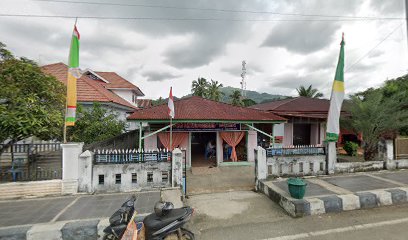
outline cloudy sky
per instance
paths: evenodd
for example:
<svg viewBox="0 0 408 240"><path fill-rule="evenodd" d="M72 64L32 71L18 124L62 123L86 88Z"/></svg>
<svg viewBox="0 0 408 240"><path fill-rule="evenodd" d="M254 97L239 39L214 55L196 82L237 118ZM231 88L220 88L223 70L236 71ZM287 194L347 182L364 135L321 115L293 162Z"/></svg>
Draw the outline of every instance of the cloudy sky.
<svg viewBox="0 0 408 240"><path fill-rule="evenodd" d="M346 48L346 93L351 93L380 85L387 79L394 78L408 73L408 55L404 7L404 0L266 0L262 1L214 0L209 1L199 0L152 0L148 1L80 0L59 1L0 0L0 14L63 16L79 16L77 27L81 33L80 68L90 68L97 71L115 71L141 88L148 98L167 97L170 85L175 96L182 96L190 93L191 81L200 77L217 80L225 86L239 87L242 59L247 61L247 89L274 94L296 95L296 86L311 84L329 97L338 57L341 32L345 32ZM75 18L37 18L0 16L0 39L15 55L28 57L37 61L42 65L57 62L66 62L68 56L70 39ZM108 17L126 19L104 19ZM84 18L80 17L103 17L99 18Z"/></svg>

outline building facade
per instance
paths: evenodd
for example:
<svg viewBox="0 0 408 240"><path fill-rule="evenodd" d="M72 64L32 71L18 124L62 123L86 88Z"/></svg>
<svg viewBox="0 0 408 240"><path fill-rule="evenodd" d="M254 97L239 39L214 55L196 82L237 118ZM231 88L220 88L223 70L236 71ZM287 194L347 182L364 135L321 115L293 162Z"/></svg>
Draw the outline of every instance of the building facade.
<svg viewBox="0 0 408 240"><path fill-rule="evenodd" d="M254 105L249 108L271 112L289 120L285 123L272 126L262 126L263 129L275 137L275 143L285 146L312 145L324 144L327 118L330 105L330 101L325 99L321 99L302 97L296 97L265 103ZM344 116L346 113L343 109L341 113ZM264 139L270 144L270 139Z"/></svg>
<svg viewBox="0 0 408 240"><path fill-rule="evenodd" d="M286 119L275 114L259 110L235 106L194 96L174 101L175 117L170 124L167 104L164 104L144 109L137 110L127 118L129 121L133 121L144 126L140 134L141 138L140 148L146 150L182 148L186 153L186 166L199 167L218 166L227 162L232 165L244 162L254 162L254 151L257 146L258 129L253 125L261 123L271 125L285 123ZM170 143L170 127L171 125L172 143ZM212 146L214 151L208 151Z"/></svg>
<svg viewBox="0 0 408 240"><path fill-rule="evenodd" d="M127 117L136 109L138 108L138 98L144 96L144 93L136 86L114 72L104 72L94 71L90 69L86 69L77 81L77 102L86 109L91 108L94 102L100 103L103 108L117 115L117 120L127 121ZM53 76L66 85L68 66L62 63L56 63L43 66L41 68L43 72ZM137 128L137 125L127 122L127 130L132 130Z"/></svg>

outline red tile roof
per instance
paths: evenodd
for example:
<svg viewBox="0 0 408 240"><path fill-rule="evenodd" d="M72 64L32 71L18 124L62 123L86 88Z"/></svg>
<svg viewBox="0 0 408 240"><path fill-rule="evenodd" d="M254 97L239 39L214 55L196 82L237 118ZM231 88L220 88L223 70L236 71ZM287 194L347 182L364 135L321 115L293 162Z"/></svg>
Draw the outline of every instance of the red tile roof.
<svg viewBox="0 0 408 240"><path fill-rule="evenodd" d="M110 102L124 106L133 109L137 108L136 107L112 92L108 90L102 85L100 81L93 80L88 77L83 75L82 77L77 80L77 98L78 102ZM66 85L67 74L68 68L64 63L56 63L54 64L46 65L41 67L42 71L45 73L53 76Z"/></svg>
<svg viewBox="0 0 408 240"><path fill-rule="evenodd" d="M329 111L330 101L325 99L321 99L302 97L298 97L294 98L289 98L266 103L257 104L249 107L252 108L269 111L297 112L310 112Z"/></svg>
<svg viewBox="0 0 408 240"><path fill-rule="evenodd" d="M143 92L136 86L125 79L116 73L114 72L94 72L97 74L102 77L110 83L101 83L108 89L131 89L136 91L139 95L140 96L144 96Z"/></svg>
<svg viewBox="0 0 408 240"><path fill-rule="evenodd" d="M140 108L148 108L152 106L152 100L150 99L136 99L136 103L139 109Z"/></svg>
<svg viewBox="0 0 408 240"><path fill-rule="evenodd" d="M195 96L181 99L174 102L175 108L175 120L203 120L226 121L266 121L264 122L273 121L286 121L286 119L269 112L253 109L235 106L228 104L214 101ZM137 110L127 118L129 120L169 120L167 103L160 105L144 109Z"/></svg>
<svg viewBox="0 0 408 240"><path fill-rule="evenodd" d="M266 103L257 104L249 107L252 108L267 111L286 117L300 117L319 118L323 119L327 118L328 113L330 105L330 101L326 99L322 99L303 97L298 97L294 98L289 98ZM341 112L344 113L344 111Z"/></svg>

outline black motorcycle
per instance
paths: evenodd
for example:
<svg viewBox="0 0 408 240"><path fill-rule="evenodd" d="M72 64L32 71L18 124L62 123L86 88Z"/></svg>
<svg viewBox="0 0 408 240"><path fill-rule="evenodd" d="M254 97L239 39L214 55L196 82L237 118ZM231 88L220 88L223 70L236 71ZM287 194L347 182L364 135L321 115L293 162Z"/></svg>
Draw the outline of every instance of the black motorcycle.
<svg viewBox="0 0 408 240"><path fill-rule="evenodd" d="M190 219L194 211L191 207L185 207L174 209L173 203L167 202L159 202L155 204L154 210L155 212L149 215L144 218L142 231L145 231L139 235L144 237L137 239L144 240L142 239L151 240L194 240L194 234L190 231L182 227L190 220ZM126 201L109 219L110 225L104 229L105 235L103 239L110 240L117 240L121 239L125 231L130 220L131 220L134 213L134 203L136 198L134 195Z"/></svg>

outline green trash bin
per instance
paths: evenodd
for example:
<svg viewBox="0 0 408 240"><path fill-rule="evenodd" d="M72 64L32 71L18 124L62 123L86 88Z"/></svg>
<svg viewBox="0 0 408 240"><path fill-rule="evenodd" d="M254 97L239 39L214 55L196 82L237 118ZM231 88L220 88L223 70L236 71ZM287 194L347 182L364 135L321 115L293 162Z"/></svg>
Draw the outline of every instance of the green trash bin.
<svg viewBox="0 0 408 240"><path fill-rule="evenodd" d="M307 183L301 179L299 178L290 178L287 180L289 192L292 198L301 199L304 197L306 189Z"/></svg>

